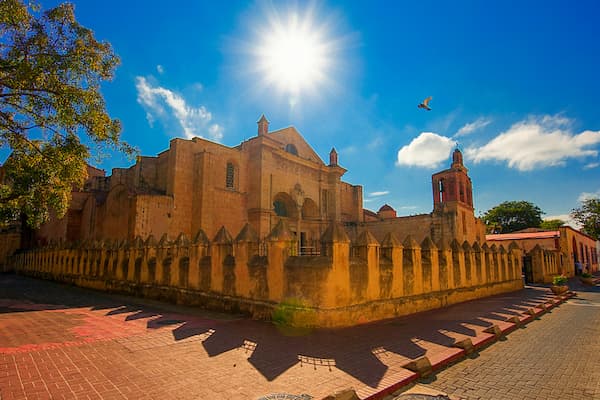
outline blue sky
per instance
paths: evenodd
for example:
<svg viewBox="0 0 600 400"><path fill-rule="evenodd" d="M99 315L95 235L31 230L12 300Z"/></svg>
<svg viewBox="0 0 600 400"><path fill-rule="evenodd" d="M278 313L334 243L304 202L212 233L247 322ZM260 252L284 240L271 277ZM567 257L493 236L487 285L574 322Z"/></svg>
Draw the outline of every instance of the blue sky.
<svg viewBox="0 0 600 400"><path fill-rule="evenodd" d="M343 180L364 186L365 208L376 210L386 202L404 216L432 211L431 174L448 167L451 152L457 144L462 149L473 184L476 215L506 200L530 200L550 217L568 214L584 196L600 195L600 43L599 4L593 1L560 1L501 2L465 1L441 2L343 1L302 2L184 1L74 1L77 20L94 31L98 39L109 41L122 60L114 80L102 86L110 114L123 122L123 139L150 157L167 148L170 138L200 136L232 146L256 134L256 122L263 112L270 121L272 130L294 125L325 161L332 146L339 151L339 163L348 170ZM296 75L280 77L271 67L285 57L305 51L317 51L291 63ZM98 165L107 170L132 164L116 154ZM432 96L432 112L416 108L425 97ZM42 1L44 9L58 2Z"/></svg>

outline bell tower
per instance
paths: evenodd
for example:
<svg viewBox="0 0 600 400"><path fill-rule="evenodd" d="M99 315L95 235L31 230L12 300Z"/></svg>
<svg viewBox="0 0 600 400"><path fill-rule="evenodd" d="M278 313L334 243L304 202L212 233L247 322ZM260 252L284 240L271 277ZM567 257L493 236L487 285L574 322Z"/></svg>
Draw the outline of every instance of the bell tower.
<svg viewBox="0 0 600 400"><path fill-rule="evenodd" d="M452 162L450 168L432 175L432 188L434 208L432 213L434 221L432 227L432 237L436 241L448 242L455 239L461 243L466 240L470 242L485 240L485 226L474 214L472 187L472 183L467 173L468 169L464 166L462 152L457 147L452 154Z"/></svg>
<svg viewBox="0 0 600 400"><path fill-rule="evenodd" d="M432 175L432 185L434 210L438 209L443 205L447 205L454 204L473 209L472 187L472 183L467 173L468 171L463 162L463 157L461 152L458 148L453 151L451 168Z"/></svg>

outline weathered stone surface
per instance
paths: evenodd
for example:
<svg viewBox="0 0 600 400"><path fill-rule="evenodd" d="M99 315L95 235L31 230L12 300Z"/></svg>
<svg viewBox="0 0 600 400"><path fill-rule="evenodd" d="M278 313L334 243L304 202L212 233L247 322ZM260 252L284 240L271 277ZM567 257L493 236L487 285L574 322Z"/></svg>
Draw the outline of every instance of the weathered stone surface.
<svg viewBox="0 0 600 400"><path fill-rule="evenodd" d="M432 372L432 366L430 360L425 356L423 356L411 361L403 366L405 368L411 371L416 372L422 377L428 377Z"/></svg>
<svg viewBox="0 0 600 400"><path fill-rule="evenodd" d="M359 400L359 398L354 389L346 389L325 397L323 400Z"/></svg>
<svg viewBox="0 0 600 400"><path fill-rule="evenodd" d="M341 225L336 223L331 223L327 228L321 237L321 242L328 243L350 243L350 240L345 230Z"/></svg>

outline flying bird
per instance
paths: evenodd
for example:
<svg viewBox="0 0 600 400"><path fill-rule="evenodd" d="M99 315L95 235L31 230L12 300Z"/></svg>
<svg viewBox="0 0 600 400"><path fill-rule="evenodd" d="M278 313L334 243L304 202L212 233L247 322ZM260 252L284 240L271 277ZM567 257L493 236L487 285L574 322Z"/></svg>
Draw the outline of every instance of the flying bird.
<svg viewBox="0 0 600 400"><path fill-rule="evenodd" d="M429 106L429 102L431 101L432 97L430 96L426 98L422 103L418 105L418 108L426 109L428 111L432 110L431 109Z"/></svg>

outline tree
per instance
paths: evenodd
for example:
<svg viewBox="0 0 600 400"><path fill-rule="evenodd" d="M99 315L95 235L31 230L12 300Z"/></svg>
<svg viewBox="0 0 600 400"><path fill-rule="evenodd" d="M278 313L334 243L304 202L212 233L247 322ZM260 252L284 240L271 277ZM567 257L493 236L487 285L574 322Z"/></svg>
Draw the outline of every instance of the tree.
<svg viewBox="0 0 600 400"><path fill-rule="evenodd" d="M4 223L16 220L24 212L29 226L36 227L48 219L52 209L61 218L67 210L73 188L81 187L87 176L86 163L90 155L90 145L98 148L111 147L132 155L136 151L120 139L121 126L119 121L108 116L100 89L100 82L113 78L113 72L119 61L108 43L96 41L92 31L76 23L72 4L65 3L44 12L22 0L0 0L0 147L9 149L11 154L3 165L0 186L0 221Z"/></svg>
<svg viewBox="0 0 600 400"><path fill-rule="evenodd" d="M573 209L571 213L571 217L580 224L583 226L582 231L597 240L600 240L600 198L588 198L584 200L583 199L581 207Z"/></svg>
<svg viewBox="0 0 600 400"><path fill-rule="evenodd" d="M556 230L561 226L565 225L565 221L564 221L560 219L552 219L548 220L544 220L540 225L541 230L542 229L549 230Z"/></svg>
<svg viewBox="0 0 600 400"><path fill-rule="evenodd" d="M527 201L506 201L494 207L486 212L482 217L487 227L489 232L496 233L508 233L531 227L539 227L542 222L541 216L543 213L539 207Z"/></svg>

